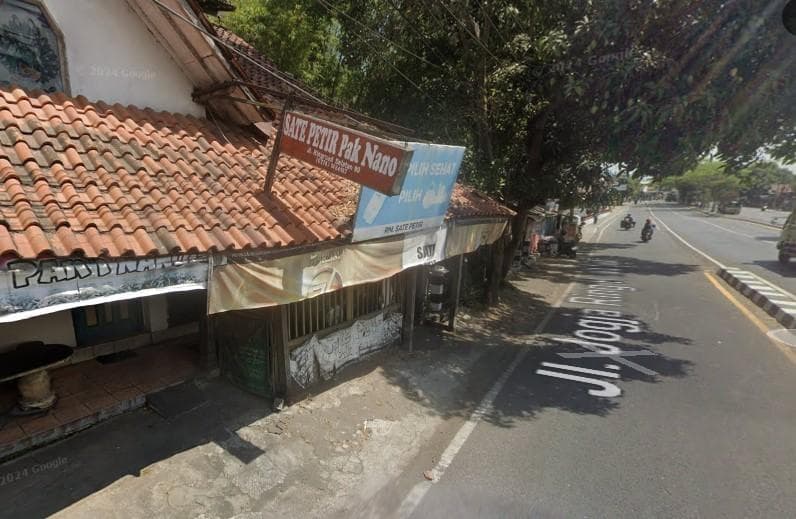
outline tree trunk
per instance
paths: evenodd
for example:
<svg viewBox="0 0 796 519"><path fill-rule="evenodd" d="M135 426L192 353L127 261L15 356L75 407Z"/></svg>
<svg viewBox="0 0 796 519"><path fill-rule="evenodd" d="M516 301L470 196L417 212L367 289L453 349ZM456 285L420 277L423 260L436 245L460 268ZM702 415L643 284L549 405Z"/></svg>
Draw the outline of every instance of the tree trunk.
<svg viewBox="0 0 796 519"><path fill-rule="evenodd" d="M487 302L490 306L497 303L500 284L505 275L502 273L502 269L505 264L506 250L505 242L507 241L505 236L494 242L492 250L492 260L490 268L489 279L487 290Z"/></svg>
<svg viewBox="0 0 796 519"><path fill-rule="evenodd" d="M527 213L532 205L526 203L522 203L517 209L517 213L513 218L510 224L510 231L511 235L504 238L505 249L502 258L501 275L501 279L505 279L511 267L515 252L520 245L527 229Z"/></svg>
<svg viewBox="0 0 796 519"><path fill-rule="evenodd" d="M552 108L548 107L532 118L528 120L527 127L526 149L527 163L523 174L529 178L540 177L544 163L542 153L545 125ZM506 248L503 259L502 280L508 274L513 260L514 253L521 243L527 226L527 211L535 205L530 199L521 200L517 208L517 214L512 221L511 228L511 239L505 240Z"/></svg>

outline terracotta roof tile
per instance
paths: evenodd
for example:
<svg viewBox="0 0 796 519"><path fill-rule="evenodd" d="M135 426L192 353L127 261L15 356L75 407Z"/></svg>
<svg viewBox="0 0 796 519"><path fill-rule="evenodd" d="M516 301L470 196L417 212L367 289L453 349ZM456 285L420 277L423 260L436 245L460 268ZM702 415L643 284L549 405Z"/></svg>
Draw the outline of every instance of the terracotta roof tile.
<svg viewBox="0 0 796 519"><path fill-rule="evenodd" d="M349 228L335 226L340 217L350 218L355 210L358 186L289 157L280 158L272 197L262 193L271 147L263 145L241 130L192 117L86 101L84 97L69 98L61 94L26 93L18 88L0 88L0 254L28 258L57 256L116 257L303 245L348 237ZM457 185L449 217L500 216L512 214L504 206Z"/></svg>
<svg viewBox="0 0 796 519"><path fill-rule="evenodd" d="M458 184L452 195L447 217L460 218L496 216L505 217L513 216L515 212L495 200L471 187Z"/></svg>

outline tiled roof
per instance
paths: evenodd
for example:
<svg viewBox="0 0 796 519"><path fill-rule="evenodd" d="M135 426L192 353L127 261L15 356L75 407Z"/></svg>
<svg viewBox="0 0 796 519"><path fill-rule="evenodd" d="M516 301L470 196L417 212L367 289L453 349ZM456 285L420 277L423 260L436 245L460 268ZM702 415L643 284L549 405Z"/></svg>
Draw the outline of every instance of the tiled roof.
<svg viewBox="0 0 796 519"><path fill-rule="evenodd" d="M292 83L311 94L316 95L309 87L303 84L296 78L290 74L279 70L272 62L268 60L250 44L233 32L220 25L214 25L217 35L223 42L244 54L259 65L259 67L250 61L234 54L231 54L237 63L250 81L280 92L289 93L293 90L282 79L278 79L279 76L286 78ZM263 69L267 69L270 73Z"/></svg>
<svg viewBox="0 0 796 519"><path fill-rule="evenodd" d="M499 203L495 200L471 187L457 184L452 195L450 205L448 211L448 218L489 217L510 217L516 213L507 207Z"/></svg>
<svg viewBox="0 0 796 519"><path fill-rule="evenodd" d="M264 146L257 136L219 122L139 108L92 103L82 97L70 98L62 94L27 93L17 88L0 87L0 257L11 255L24 258L80 256L91 257L116 257L296 246L347 237L356 207L358 185L320 170L285 155L279 159L273 197L262 194L271 146ZM510 215L509 210L469 189L457 185L449 216L461 217Z"/></svg>
<svg viewBox="0 0 796 519"><path fill-rule="evenodd" d="M27 258L57 256L111 257L302 245L341 237L345 231L334 227L342 213L353 212L349 202L356 197L357 185L282 155L272 197L261 194L270 150L243 131L193 117L87 101L84 97L69 98L61 94L26 93L21 88L0 90L0 256L10 254Z"/></svg>
<svg viewBox="0 0 796 519"><path fill-rule="evenodd" d="M234 53L228 53L230 59L235 61L244 75L247 82L268 88L286 95L291 93L296 95L294 103L300 107L302 112L316 116L349 127L354 121L359 129L368 132L380 132L377 128L362 120L356 120L333 110L325 110L316 106L310 106L300 103L302 99L314 98L314 102L323 102L319 94L310 87L294 76L279 69L269 60L251 45L239 36L223 26L213 25L217 35L225 44L245 55L250 59L245 59ZM285 97L277 97L262 90L256 90L252 93L258 97L260 101L269 105L278 125L285 101Z"/></svg>

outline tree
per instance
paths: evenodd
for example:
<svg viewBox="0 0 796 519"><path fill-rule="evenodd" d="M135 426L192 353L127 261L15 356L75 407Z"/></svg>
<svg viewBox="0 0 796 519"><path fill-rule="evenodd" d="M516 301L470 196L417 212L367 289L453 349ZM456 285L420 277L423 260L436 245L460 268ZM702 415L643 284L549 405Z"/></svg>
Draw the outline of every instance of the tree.
<svg viewBox="0 0 796 519"><path fill-rule="evenodd" d="M746 161L749 151L768 146L783 152L791 141L794 117L776 118L775 113L791 114L794 106L793 55L780 50L788 47L774 4L742 0L711 0L697 3L684 0L665 0L651 5L628 0L586 3L575 1L516 3L509 0L428 2L357 0L328 1L342 28L346 64L356 71L359 93L352 100L361 109L420 129L427 138L451 140L471 147L463 178L513 204L520 211L547 198L565 196L572 190L571 173L585 163L616 163L631 171L660 178L688 170L715 147L733 167ZM743 120L754 124L755 131L745 135Z"/></svg>
<svg viewBox="0 0 796 519"><path fill-rule="evenodd" d="M761 203L765 201L774 185L779 184L784 184L796 187L796 177L793 173L771 161L761 161L752 164L738 172L739 184L741 195L748 201L754 203Z"/></svg>
<svg viewBox="0 0 796 519"><path fill-rule="evenodd" d="M762 147L779 159L795 160L796 58L779 18L778 3L753 0L661 0L653 3L634 0L557 0L548 2L505 0L450 0L443 2L399 0L316 0L331 27L339 27L339 39L334 40L346 78L336 91L340 100L361 111L417 129L421 138L469 147L461 178L513 206L518 211L508 248L515 249L522 235L526 209L549 198L573 199L583 193L604 196L607 184L601 179L604 164L620 164L622 171L659 178L681 174L696 166L705 155L717 149L726 165L723 174L742 169Z"/></svg>
<svg viewBox="0 0 796 519"><path fill-rule="evenodd" d="M668 178L664 181L663 186L676 188L680 196L680 202L685 203L692 202L695 198L702 202L726 202L737 199L740 184L739 177L723 172L727 165L717 161L707 161L702 163L680 176Z"/></svg>
<svg viewBox="0 0 796 519"><path fill-rule="evenodd" d="M235 7L234 11L225 15L217 21L240 36L275 64L278 69L293 75L309 85L328 99L334 99L344 71L339 53L339 27L335 20L327 17L326 12L315 2L307 0L232 0Z"/></svg>

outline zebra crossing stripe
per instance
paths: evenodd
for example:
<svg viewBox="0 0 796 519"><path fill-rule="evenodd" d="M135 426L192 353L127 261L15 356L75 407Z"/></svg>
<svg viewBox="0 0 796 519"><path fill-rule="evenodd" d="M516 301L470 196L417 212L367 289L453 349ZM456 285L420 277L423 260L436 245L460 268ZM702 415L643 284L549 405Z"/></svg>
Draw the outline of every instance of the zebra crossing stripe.
<svg viewBox="0 0 796 519"><path fill-rule="evenodd" d="M796 306L796 301L792 301L774 300L770 300L771 303L780 306Z"/></svg>

